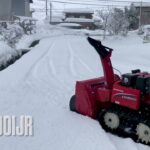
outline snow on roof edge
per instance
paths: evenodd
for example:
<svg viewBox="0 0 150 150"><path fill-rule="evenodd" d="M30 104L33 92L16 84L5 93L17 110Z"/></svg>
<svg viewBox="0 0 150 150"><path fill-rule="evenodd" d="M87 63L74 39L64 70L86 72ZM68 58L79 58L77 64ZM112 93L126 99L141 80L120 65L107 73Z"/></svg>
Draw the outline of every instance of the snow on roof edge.
<svg viewBox="0 0 150 150"><path fill-rule="evenodd" d="M93 19L81 18L67 18L66 17L65 22L75 22L78 23L76 22L80 23L82 22L89 23L93 23L94 22Z"/></svg>
<svg viewBox="0 0 150 150"><path fill-rule="evenodd" d="M150 7L150 2L133 2L132 4L136 7Z"/></svg>
<svg viewBox="0 0 150 150"><path fill-rule="evenodd" d="M94 11L95 10L82 9L67 9L62 12L67 13L92 13L93 15Z"/></svg>

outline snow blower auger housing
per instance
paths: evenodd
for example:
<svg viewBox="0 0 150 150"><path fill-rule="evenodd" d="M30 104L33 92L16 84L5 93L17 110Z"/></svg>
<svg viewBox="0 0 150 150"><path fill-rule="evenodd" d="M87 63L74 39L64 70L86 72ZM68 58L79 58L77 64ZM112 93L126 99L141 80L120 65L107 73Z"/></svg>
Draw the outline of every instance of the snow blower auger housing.
<svg viewBox="0 0 150 150"><path fill-rule="evenodd" d="M88 37L88 41L96 50L100 57L103 68L104 76L97 78L87 80L83 81L77 81L76 84L75 95L72 96L70 102L70 110L78 113L98 120L103 128L107 131L120 136L133 138L136 142L140 142L145 144L150 145L150 85L150 73L142 72L138 69L134 70L130 73L123 74L121 77L118 75L114 74L113 69L110 58L113 50L110 48L103 46L100 41Z"/></svg>

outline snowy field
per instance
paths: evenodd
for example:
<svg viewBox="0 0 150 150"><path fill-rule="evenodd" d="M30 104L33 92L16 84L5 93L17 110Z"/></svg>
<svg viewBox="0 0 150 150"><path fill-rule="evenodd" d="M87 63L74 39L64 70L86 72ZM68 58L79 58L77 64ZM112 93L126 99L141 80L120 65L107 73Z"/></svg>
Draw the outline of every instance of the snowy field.
<svg viewBox="0 0 150 150"><path fill-rule="evenodd" d="M1 150L82 150L125 150L129 149L134 150L150 150L150 147L133 142L129 137L125 139L117 137L105 132L101 127L98 122L87 117L69 111L69 106L68 106L70 98L74 93L75 84L76 80L80 80L98 77L103 75L101 64L98 56L94 49L88 44L85 34L81 32L57 27L55 28L46 26L39 31L41 41L39 44L15 63L0 73L0 109L1 115L19 116L24 114L33 116L34 120L34 137L0 137ZM105 45L114 48L112 59L113 66L123 73L131 71L129 70L139 68L143 70L150 71L150 44L143 44L142 39L134 32L129 34L126 38L117 36L108 38L102 43ZM102 39L98 35L93 38Z"/></svg>

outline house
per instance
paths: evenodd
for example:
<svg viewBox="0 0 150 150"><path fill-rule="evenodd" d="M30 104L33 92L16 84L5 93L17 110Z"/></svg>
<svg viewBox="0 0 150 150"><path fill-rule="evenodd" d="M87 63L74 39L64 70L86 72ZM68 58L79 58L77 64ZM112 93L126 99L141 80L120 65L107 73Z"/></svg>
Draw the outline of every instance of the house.
<svg viewBox="0 0 150 150"><path fill-rule="evenodd" d="M90 29L94 29L96 28L96 24L95 26L93 18L94 11L86 9L71 9L69 10L70 9L66 10L63 12L65 17L64 22L69 23L74 23L79 24L83 27L82 28Z"/></svg>
<svg viewBox="0 0 150 150"><path fill-rule="evenodd" d="M64 13L66 18L83 18L92 19L93 17L94 11L89 10L87 9L88 10L82 9L67 9L69 10L65 10Z"/></svg>
<svg viewBox="0 0 150 150"><path fill-rule="evenodd" d="M150 24L150 3L148 2L134 2L133 4L136 9L141 22L141 25L145 25Z"/></svg>
<svg viewBox="0 0 150 150"><path fill-rule="evenodd" d="M30 3L34 2L31 0L0 0L0 20L11 20L12 18L12 16L23 16L30 17L31 15L30 7Z"/></svg>

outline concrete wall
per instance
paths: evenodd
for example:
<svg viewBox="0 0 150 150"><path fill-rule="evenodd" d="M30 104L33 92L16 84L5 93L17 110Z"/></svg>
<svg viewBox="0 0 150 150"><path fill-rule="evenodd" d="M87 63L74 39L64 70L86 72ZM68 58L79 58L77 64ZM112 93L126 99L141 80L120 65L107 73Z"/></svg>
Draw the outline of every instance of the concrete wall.
<svg viewBox="0 0 150 150"><path fill-rule="evenodd" d="M22 16L28 16L29 18L30 14L30 5L29 0L12 0L12 11L13 15Z"/></svg>
<svg viewBox="0 0 150 150"><path fill-rule="evenodd" d="M24 0L12 0L12 14L14 15L23 16L25 13Z"/></svg>
<svg viewBox="0 0 150 150"><path fill-rule="evenodd" d="M27 17L31 16L30 7L30 0L24 0L25 2L25 16L29 16Z"/></svg>
<svg viewBox="0 0 150 150"><path fill-rule="evenodd" d="M21 16L25 16L29 17L31 16L30 9L30 0L0 0L0 20L10 20L12 16L12 15Z"/></svg>
<svg viewBox="0 0 150 150"><path fill-rule="evenodd" d="M0 0L0 20L9 20L11 16L11 1L13 0Z"/></svg>

